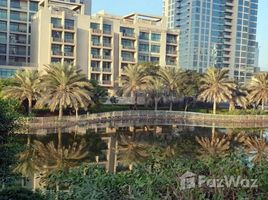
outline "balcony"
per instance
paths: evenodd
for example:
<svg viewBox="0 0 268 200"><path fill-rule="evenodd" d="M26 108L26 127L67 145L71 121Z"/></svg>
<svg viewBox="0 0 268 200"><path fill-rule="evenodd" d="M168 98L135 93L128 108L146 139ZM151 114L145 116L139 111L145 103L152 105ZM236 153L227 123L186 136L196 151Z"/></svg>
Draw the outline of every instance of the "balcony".
<svg viewBox="0 0 268 200"><path fill-rule="evenodd" d="M52 55L55 56L62 56L63 52L55 50L53 51L52 49Z"/></svg>
<svg viewBox="0 0 268 200"><path fill-rule="evenodd" d="M74 52L64 52L64 56L69 57L74 57Z"/></svg>
<svg viewBox="0 0 268 200"><path fill-rule="evenodd" d="M54 37L52 38L53 42L62 42L62 38L56 37Z"/></svg>
<svg viewBox="0 0 268 200"><path fill-rule="evenodd" d="M26 44L26 40L10 40L10 44Z"/></svg>
<svg viewBox="0 0 268 200"><path fill-rule="evenodd" d="M111 80L102 80L102 84L105 85L111 85L112 84Z"/></svg>
<svg viewBox="0 0 268 200"><path fill-rule="evenodd" d="M174 66L178 64L174 61L167 61L166 64L170 66Z"/></svg>
<svg viewBox="0 0 268 200"><path fill-rule="evenodd" d="M122 61L133 62L135 62L135 59L130 57L122 57Z"/></svg>
<svg viewBox="0 0 268 200"><path fill-rule="evenodd" d="M103 34L107 35L111 35L111 30L103 30Z"/></svg>
<svg viewBox="0 0 268 200"><path fill-rule="evenodd" d="M177 45L177 40L173 39L168 39L167 42L169 44Z"/></svg>
<svg viewBox="0 0 268 200"><path fill-rule="evenodd" d="M109 68L105 67L104 69L103 67L103 72L107 72L111 73L111 68Z"/></svg>
<svg viewBox="0 0 268 200"><path fill-rule="evenodd" d="M101 59L101 56L96 54L92 54L91 57L93 59Z"/></svg>
<svg viewBox="0 0 268 200"><path fill-rule="evenodd" d="M52 28L55 29L63 29L63 26L60 24L52 24Z"/></svg>
<svg viewBox="0 0 268 200"><path fill-rule="evenodd" d="M27 29L11 29L10 32L16 32L23 33L27 33Z"/></svg>
<svg viewBox="0 0 268 200"><path fill-rule="evenodd" d="M111 55L103 55L103 59L106 60L111 60Z"/></svg>
<svg viewBox="0 0 268 200"><path fill-rule="evenodd" d="M74 39L72 38L65 38L64 41L65 43L69 43L73 44L74 43Z"/></svg>
<svg viewBox="0 0 268 200"><path fill-rule="evenodd" d="M104 42L106 43L103 43L104 48L105 47L109 47L109 48L113 45L110 43Z"/></svg>
<svg viewBox="0 0 268 200"><path fill-rule="evenodd" d="M92 46L99 47L101 46L101 43L98 41L92 41Z"/></svg>
<svg viewBox="0 0 268 200"><path fill-rule="evenodd" d="M135 34L133 33L122 33L122 37L133 38L135 38Z"/></svg>
<svg viewBox="0 0 268 200"><path fill-rule="evenodd" d="M63 27L67 30L74 30L74 26L72 25L66 25Z"/></svg>
<svg viewBox="0 0 268 200"><path fill-rule="evenodd" d="M135 52L135 47L134 46L126 45L122 45L122 49L127 50L134 50Z"/></svg>
<svg viewBox="0 0 268 200"><path fill-rule="evenodd" d="M91 67L91 71L94 72L100 72L101 71L99 67Z"/></svg>
<svg viewBox="0 0 268 200"><path fill-rule="evenodd" d="M18 21L27 23L27 16L23 17L24 16L12 16L12 14L10 20L13 21Z"/></svg>
<svg viewBox="0 0 268 200"><path fill-rule="evenodd" d="M167 51L167 54L173 56L177 56L177 52L175 51Z"/></svg>
<svg viewBox="0 0 268 200"><path fill-rule="evenodd" d="M92 33L95 34L99 35L102 34L102 30L98 29L92 29Z"/></svg>

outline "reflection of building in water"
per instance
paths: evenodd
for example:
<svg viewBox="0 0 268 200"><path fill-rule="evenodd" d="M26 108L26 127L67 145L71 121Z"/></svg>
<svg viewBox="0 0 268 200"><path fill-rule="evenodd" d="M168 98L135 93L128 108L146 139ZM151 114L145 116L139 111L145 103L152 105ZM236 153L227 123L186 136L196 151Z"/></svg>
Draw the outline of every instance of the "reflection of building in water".
<svg viewBox="0 0 268 200"><path fill-rule="evenodd" d="M172 125L166 126L145 125L141 126L116 127L98 128L97 127L87 130L87 134L77 135L77 137L81 137L85 139L89 134L99 135L102 142L104 142L106 147L102 149L100 154L94 154L93 160L89 161L91 165L96 165L104 167L107 171L111 172L115 172L124 170L131 169L133 164L139 163L139 156L142 159L146 157L146 152L150 146L146 143L150 141L151 137L160 137L165 139L164 135L172 135L172 129L177 127ZM42 188L41 173L36 173L28 179L23 179L22 182L23 187L31 188L33 189ZM46 135L38 136L38 140L41 142L48 143L52 141L55 142L54 134L50 134ZM66 134L69 139L73 137L73 134ZM93 138L89 137L89 141ZM77 166L81 166L80 162ZM92 145L96 145L95 143Z"/></svg>

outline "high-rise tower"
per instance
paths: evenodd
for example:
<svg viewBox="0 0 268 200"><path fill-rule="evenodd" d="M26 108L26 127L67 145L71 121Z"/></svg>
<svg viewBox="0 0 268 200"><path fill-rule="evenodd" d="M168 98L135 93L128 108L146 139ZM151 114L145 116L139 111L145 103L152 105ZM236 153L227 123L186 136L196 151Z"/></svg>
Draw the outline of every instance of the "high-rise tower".
<svg viewBox="0 0 268 200"><path fill-rule="evenodd" d="M169 28L176 28L180 29L180 42L179 46L180 52L180 67L195 70L199 72L204 72L208 66L222 67L230 68L230 75L241 82L245 82L257 70L256 61L256 50L257 46L256 39L258 0L164 0L164 15L167 16Z"/></svg>

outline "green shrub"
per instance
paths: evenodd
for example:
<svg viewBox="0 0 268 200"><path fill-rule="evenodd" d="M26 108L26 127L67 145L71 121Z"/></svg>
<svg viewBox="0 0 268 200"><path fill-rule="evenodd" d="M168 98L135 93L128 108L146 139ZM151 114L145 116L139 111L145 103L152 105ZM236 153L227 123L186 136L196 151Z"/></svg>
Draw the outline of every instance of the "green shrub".
<svg viewBox="0 0 268 200"><path fill-rule="evenodd" d="M0 199L3 200L43 200L45 199L41 194L32 192L33 191L23 188L17 188L13 187L11 188L7 188L1 191L0 192Z"/></svg>

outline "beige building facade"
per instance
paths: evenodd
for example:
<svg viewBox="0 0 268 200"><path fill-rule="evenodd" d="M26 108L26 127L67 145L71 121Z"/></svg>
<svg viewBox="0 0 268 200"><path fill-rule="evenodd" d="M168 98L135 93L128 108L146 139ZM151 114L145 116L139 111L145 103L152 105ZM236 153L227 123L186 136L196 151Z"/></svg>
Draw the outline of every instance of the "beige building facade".
<svg viewBox="0 0 268 200"><path fill-rule="evenodd" d="M179 48L178 50L179 31L167 30L165 18L136 14L132 14L122 17L110 15L101 12L93 16L82 15L66 9L57 9L48 6L42 9L33 17L32 26L33 31L31 60L40 67L47 64L60 62L61 63L71 63L81 68L87 75L89 79L94 79L101 85L112 89L116 84L118 79L123 73L124 68L129 65L147 62L152 62L162 66L179 67L178 56Z"/></svg>

